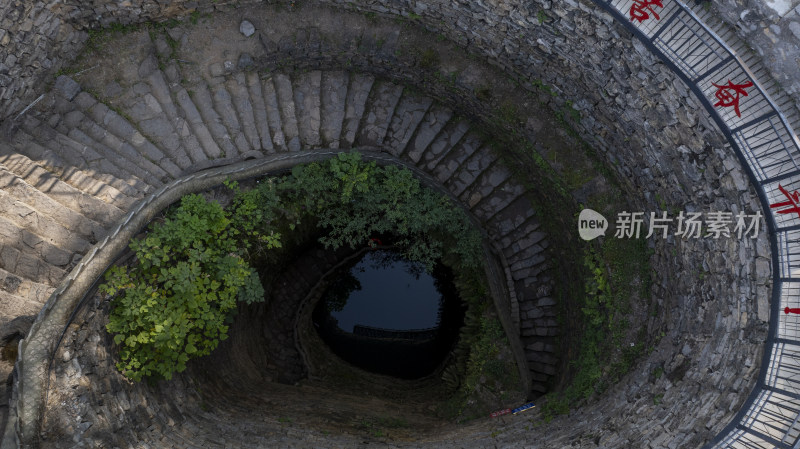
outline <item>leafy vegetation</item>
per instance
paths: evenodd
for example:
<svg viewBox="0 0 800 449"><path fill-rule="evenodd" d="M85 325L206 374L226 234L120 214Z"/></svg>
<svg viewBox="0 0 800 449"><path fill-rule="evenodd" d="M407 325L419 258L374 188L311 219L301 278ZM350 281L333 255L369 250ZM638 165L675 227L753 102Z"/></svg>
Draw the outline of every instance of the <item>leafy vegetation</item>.
<svg viewBox="0 0 800 449"><path fill-rule="evenodd" d="M446 417L462 422L484 415L511 399L518 401L524 399L525 392L521 391L519 375L516 364L509 350L509 344L499 319L492 312L485 299L488 291L478 275L462 275L456 277L455 283L462 298L468 306L457 344L452 353L452 360L442 374L442 379L453 393L440 407L439 411Z"/></svg>
<svg viewBox="0 0 800 449"><path fill-rule="evenodd" d="M200 195L190 195L183 198L179 207L161 225L153 226L145 238L132 240L129 247L136 253L137 265L132 271L120 266L112 267L106 275L106 283L99 288L111 296L123 291L115 300L107 328L120 348L120 361L116 367L134 381L151 376L171 378L173 371L183 371L189 358L209 354L227 335L230 314L235 309L237 299L248 302L263 301L263 289L256 275L239 253L238 232L231 226L231 221L218 203L208 202Z"/></svg>
<svg viewBox="0 0 800 449"><path fill-rule="evenodd" d="M643 352L645 335L640 334L645 330L640 330L639 341L631 346L623 346L623 339L629 327L627 316L631 313L631 300L649 297L650 277L648 260L651 255L644 240L607 238L599 248L587 247L584 258L584 266L588 274L584 283L585 292L581 306L584 319L584 332L580 341L578 355L571 363L576 373L570 385L559 395L552 395L542 408L545 421L556 415L567 413L570 406L604 390L609 385L617 381L629 371L635 361Z"/></svg>
<svg viewBox="0 0 800 449"><path fill-rule="evenodd" d="M327 247L337 248L346 245L352 248L365 245L373 237L385 237L384 241L397 247L403 256L432 270L437 260L448 260L465 269L481 267L481 237L471 225L465 213L446 197L422 186L410 171L393 166L379 167L373 162L364 163L357 153L342 154L322 164L315 163L295 167L291 176L284 179L278 187L286 199L287 204L314 216L318 226L326 230L326 235L319 239Z"/></svg>
<svg viewBox="0 0 800 449"><path fill-rule="evenodd" d="M115 297L107 328L120 348L119 370L134 381L149 377L170 379L175 371L182 372L191 358L209 354L227 334L237 300L249 303L264 300L264 291L259 277L251 267L251 261L277 260L284 235L300 226L316 226L324 231L319 241L330 248L365 246L376 235L396 248L403 256L432 270L437 260L450 261L468 272L481 266L481 239L463 211L443 196L423 187L410 171L391 166L383 167L362 161L358 153L342 154L325 162L294 167L291 176L265 179L254 188L244 191L234 181L226 184L235 195L227 210L199 195L186 195L163 222L154 224L144 238L131 241L130 247L137 257L132 267L117 266L108 271L101 291Z"/></svg>

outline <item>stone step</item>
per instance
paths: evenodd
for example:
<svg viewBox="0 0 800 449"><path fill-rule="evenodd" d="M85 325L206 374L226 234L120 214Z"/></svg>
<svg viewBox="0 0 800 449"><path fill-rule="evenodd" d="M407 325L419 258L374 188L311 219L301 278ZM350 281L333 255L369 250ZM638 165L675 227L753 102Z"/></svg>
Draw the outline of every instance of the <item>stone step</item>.
<svg viewBox="0 0 800 449"><path fill-rule="evenodd" d="M146 79L150 86L152 95L159 103L166 119L171 124L175 134L180 139L180 147L178 151L183 151L172 158L183 168L186 169L185 164L195 164L206 160L207 158L199 141L192 131L191 127L184 118L180 115L178 107L174 103L172 94L164 74L159 70L154 70Z"/></svg>
<svg viewBox="0 0 800 449"><path fill-rule="evenodd" d="M405 152L409 144L422 123L433 102L429 97L425 97L406 91L403 94L397 106L388 128L382 147L387 150L396 157L401 157Z"/></svg>
<svg viewBox="0 0 800 449"><path fill-rule="evenodd" d="M523 343L525 346L525 352L531 351L551 353L556 353L556 348L555 344L551 340L539 338L535 338L531 339L527 339Z"/></svg>
<svg viewBox="0 0 800 449"><path fill-rule="evenodd" d="M547 393L549 390L546 384L539 382L532 382L531 387L531 391L534 391L538 393L543 394Z"/></svg>
<svg viewBox="0 0 800 449"><path fill-rule="evenodd" d="M553 320L556 316L556 312L552 310L545 311L544 309L553 309L552 307L548 308L542 307L535 307L527 311L521 313L522 327L528 328L540 326L551 327L553 322L557 322ZM546 320L550 319L554 321L540 321L538 320ZM534 350L538 352L542 350Z"/></svg>
<svg viewBox="0 0 800 449"><path fill-rule="evenodd" d="M496 194L500 194L510 178L510 173L503 164L494 163L496 160L489 149L480 152L480 157L484 159L481 165L484 169L459 195L459 199L465 202L472 209L477 209L480 202L485 200L490 196ZM487 220L502 209L491 210L489 215L485 215L481 218ZM464 166L471 165L468 161ZM476 164L473 161L473 168ZM463 167L460 172L464 172ZM495 192L496 188L500 191Z"/></svg>
<svg viewBox="0 0 800 449"><path fill-rule="evenodd" d="M274 147L276 151L289 151L288 144L285 136L283 130L280 107L278 102L276 89L271 76L260 80L261 84L261 90L267 116L267 122Z"/></svg>
<svg viewBox="0 0 800 449"><path fill-rule="evenodd" d="M12 222L15 226L41 237L50 243L73 253L85 253L92 246L88 241L76 233L66 228L49 216L38 212L23 202L19 201L6 191L0 190L0 208L3 212L3 217Z"/></svg>
<svg viewBox="0 0 800 449"><path fill-rule="evenodd" d="M476 151L480 151L483 146L481 139L475 133L468 133L459 143L438 160L438 164L435 165L432 170L435 177L443 184L447 182L457 171Z"/></svg>
<svg viewBox="0 0 800 449"><path fill-rule="evenodd" d="M4 211L3 217L19 228L39 236L50 243L72 253L85 253L91 245L87 240L66 228L48 216L38 212L26 204L13 198L10 194L4 191L0 191L0 210Z"/></svg>
<svg viewBox="0 0 800 449"><path fill-rule="evenodd" d="M21 202L40 214L51 217L58 224L92 244L97 242L105 233L104 228L98 223L73 210L33 187L0 164L0 188L14 200Z"/></svg>
<svg viewBox="0 0 800 449"><path fill-rule="evenodd" d="M28 250L15 247L10 244L8 239L0 236L0 241L3 245L0 249L0 268L1 268L19 277L38 283L54 286L65 277L67 271L52 264L38 257Z"/></svg>
<svg viewBox="0 0 800 449"><path fill-rule="evenodd" d="M544 281L544 272L550 267L545 263L547 259L539 256L527 256L532 259L537 263L528 264L531 266L519 268L513 270L509 269L512 281L513 281L519 297L530 299L538 295L538 288L542 286Z"/></svg>
<svg viewBox="0 0 800 449"><path fill-rule="evenodd" d="M47 173L90 196L123 210L129 209L137 200L126 195L114 188L91 177L86 175L80 170L70 167L54 172L42 166L25 156L9 148L4 150L0 144L0 162L8 169L24 179L29 175Z"/></svg>
<svg viewBox="0 0 800 449"><path fill-rule="evenodd" d="M321 117L320 132L322 145L330 148L337 149L340 147L340 140L344 119L349 80L349 76L347 72L337 71L326 71L322 73L321 88L321 99L320 103L321 111Z"/></svg>
<svg viewBox="0 0 800 449"><path fill-rule="evenodd" d="M13 153L6 155L0 156L0 163L3 163L8 170L23 179L29 184L49 195L54 196L57 201L69 207L106 226L121 216L125 212L119 207L135 201L111 187L83 175L78 171L66 174L63 179L38 164L22 154ZM88 191L83 191L72 184L90 184L85 186ZM71 184L66 180L73 180ZM91 191L95 191L96 195Z"/></svg>
<svg viewBox="0 0 800 449"><path fill-rule="evenodd" d="M102 158L88 162L88 167L80 168L67 162L57 153L38 144L33 137L20 129L15 135L12 141L12 147L7 150L0 150L1 154L18 154L23 155L75 187L85 191L83 185L87 186L94 183L99 183L109 186L126 197L134 199L140 198L151 188L145 183L120 169L107 158ZM90 178L87 180L80 180L74 176L84 176ZM64 146L57 146L64 151L69 149ZM85 137L90 140L90 138L81 133ZM79 130L73 130L79 133Z"/></svg>
<svg viewBox="0 0 800 449"><path fill-rule="evenodd" d="M551 378L551 376L547 374L536 371L531 370L531 377L533 381L538 381L539 383L547 381Z"/></svg>
<svg viewBox="0 0 800 449"><path fill-rule="evenodd" d="M531 248L535 251L540 251L546 249L548 245L546 238L545 240L546 234L541 231L535 230L516 239L514 239L510 245L504 247L503 251L507 258L511 257L515 254L527 251ZM529 256L533 254L529 253L525 254Z"/></svg>
<svg viewBox="0 0 800 449"><path fill-rule="evenodd" d="M180 85L176 85L173 92L176 101L192 133L198 141L203 151L205 160L210 159L219 159L222 155L222 150L215 140L207 126L200 112L192 99L192 94Z"/></svg>
<svg viewBox="0 0 800 449"><path fill-rule="evenodd" d="M179 61L175 59L170 59L164 64L164 68L165 69L161 70L164 76L170 87L177 85L184 81L182 72L179 65Z"/></svg>
<svg viewBox="0 0 800 449"><path fill-rule="evenodd" d="M230 135L219 114L215 109L214 102L212 98L211 93L207 85L202 81L193 87L193 95L191 95L191 99L199 112L205 125L221 150L219 158L226 159L233 159L238 153Z"/></svg>
<svg viewBox="0 0 800 449"><path fill-rule="evenodd" d="M74 254L50 243L45 239L17 226L9 220L0 215L0 244L4 251L11 249L19 251L20 257L27 256L37 259L43 263L35 263L38 269L42 265L57 267L62 271L67 269L71 262ZM10 272L16 273L25 278L39 282L43 282L54 285L49 277L50 268L46 268L43 272L40 268L37 272L21 271L22 266L16 267L5 259L3 268Z"/></svg>
<svg viewBox="0 0 800 449"><path fill-rule="evenodd" d="M510 179L510 175L497 173L493 173L494 179L486 179L486 184L481 187L481 191L477 193L481 196L476 206L471 209L473 213L484 221L488 220L510 204L525 194L525 188L520 184ZM495 187L492 187L495 181L505 178L505 182ZM498 170L507 171L504 165L498 165Z"/></svg>
<svg viewBox="0 0 800 449"><path fill-rule="evenodd" d="M268 114L263 92L261 79L256 72L248 72L246 75L246 82L253 110L254 125L257 131L261 150L267 154L271 154L275 152L270 130Z"/></svg>
<svg viewBox="0 0 800 449"><path fill-rule="evenodd" d="M450 119L441 129L430 144L421 151L417 164L422 169L430 172L455 148L460 144L467 134L469 127L468 123L464 120L456 120ZM419 137L423 136L423 132L428 133L427 137L423 139L423 143L428 140L430 136L439 125L439 118L446 117L445 111L440 111L436 122L432 125L425 125L425 121L417 135ZM413 151L418 151L416 142ZM409 149L409 155L413 158L412 151Z"/></svg>
<svg viewBox="0 0 800 449"><path fill-rule="evenodd" d="M481 182L484 174L496 161L496 157L486 146L480 150L472 154L458 169L445 184L453 194L460 198L469 207L473 207L478 201L473 202L470 193L476 188L475 184Z"/></svg>
<svg viewBox="0 0 800 449"><path fill-rule="evenodd" d="M54 149L49 149L48 159L54 163L53 155L66 164L58 166L59 170L69 167L81 169L87 175L115 188L126 195L134 197L143 194L152 189L149 185L117 165L114 160L110 159L104 145L82 131L79 126L86 118L82 112L74 109L74 104L69 103L70 110L63 114L52 114L50 118L41 118L50 126L64 137L56 139L45 138L46 130L44 135L37 132L33 136L23 131L17 132L14 137L14 144L17 151L30 157L38 163L42 163L41 157L42 151L36 151L43 148L48 144L36 142L37 139L56 144ZM80 161L73 165L68 163L67 158L76 158ZM80 160L85 161L86 166L81 165ZM63 158L60 154L67 154Z"/></svg>
<svg viewBox="0 0 800 449"><path fill-rule="evenodd" d="M302 146L306 149L316 149L321 147L320 127L321 125L321 84L322 72L316 70L295 75L292 83L296 115L298 122L298 130Z"/></svg>
<svg viewBox="0 0 800 449"><path fill-rule="evenodd" d="M506 228L500 228L492 226L487 227L491 233L492 238L499 242L501 247L508 248L516 241L522 239L535 232L541 227L537 219L533 216L528 218L515 228L513 228L503 234ZM515 222L522 221L523 217L519 217L519 221L516 220L512 221L510 220L502 222L504 227ZM496 228L498 231L494 232Z"/></svg>
<svg viewBox="0 0 800 449"><path fill-rule="evenodd" d="M437 104L433 104L424 115L414 135L405 150L404 157L411 160L414 164L419 164L423 155L449 122L453 116L453 112L448 108L443 107Z"/></svg>
<svg viewBox="0 0 800 449"><path fill-rule="evenodd" d="M32 281L28 279L22 278L12 273L0 268L0 290L12 295L14 295L26 301L37 304L44 304L49 298L55 289L55 287L45 284Z"/></svg>
<svg viewBox="0 0 800 449"><path fill-rule="evenodd" d="M213 100L214 109L218 112L222 120L221 121L227 130L227 133L230 137L237 153L228 155L230 157L236 158L249 152L251 148L243 132L235 109L233 103L233 99L231 94L226 88L224 82L210 87Z"/></svg>
<svg viewBox="0 0 800 449"><path fill-rule="evenodd" d="M301 143L299 133L298 122L296 114L294 98L291 79L284 74L276 73L271 78L274 87L282 129L287 148L291 151L299 151L301 147Z"/></svg>
<svg viewBox="0 0 800 449"><path fill-rule="evenodd" d="M558 321L552 316L543 316L536 318L526 318L522 320L522 328L525 329L552 328L558 328ZM551 364L555 363L557 359L554 355L538 351L526 351L527 354L532 357L536 357L535 361Z"/></svg>
<svg viewBox="0 0 800 449"><path fill-rule="evenodd" d="M179 177L183 171L176 164L142 134L125 118L115 111L84 92L75 97L75 102L84 113L100 126L102 130L112 137L108 142L108 146L130 155L130 149L122 146L126 144L134 149L138 156L138 160L144 159L152 164L142 164L142 166L157 175L162 183L169 179Z"/></svg>
<svg viewBox="0 0 800 449"><path fill-rule="evenodd" d="M0 289L0 326L4 325L15 318L26 315L36 315L42 307L45 302L38 302L9 293Z"/></svg>
<svg viewBox="0 0 800 449"><path fill-rule="evenodd" d="M58 176L43 168L22 154L12 154L5 156L0 156L0 160L9 171L17 175L27 183L51 197L56 201L107 227L123 216L125 212L112 202L106 202L99 198L80 190L61 180ZM120 199L127 198L117 191ZM110 194L112 188L108 187L109 192L104 192Z"/></svg>
<svg viewBox="0 0 800 449"><path fill-rule="evenodd" d="M247 151L256 150L261 150L261 140L257 130L254 115L254 110L246 80L245 74L240 72L230 78L226 81L225 86L231 97L231 101L236 112L235 116L241 129L241 132L247 144Z"/></svg>
<svg viewBox="0 0 800 449"><path fill-rule="evenodd" d="M504 247L508 247L511 243L511 239L518 237L516 236L508 236L516 231L537 214L537 213L529 199L525 196L521 196L505 208L499 211L486 222L487 231L492 232L495 239ZM532 230L528 229L523 232L524 235ZM538 227L538 221L534 220L535 227Z"/></svg>
<svg viewBox="0 0 800 449"><path fill-rule="evenodd" d="M521 334L524 337L555 337L558 333L558 327L550 327L539 326L535 327L522 329ZM550 375L555 375L555 366L537 362L529 362L529 366L532 371L538 372Z"/></svg>
<svg viewBox="0 0 800 449"><path fill-rule="evenodd" d="M12 172L27 180L36 177L40 182L54 182L53 179L63 182L67 186L71 187L82 193L82 197L78 199L79 203L85 205L93 210L104 210L108 215L104 222L118 218L120 214L134 205L139 200L124 195L115 189L100 182L95 179L85 175L82 171L69 167L61 173L55 174L20 154L14 154L7 156L0 156L0 161ZM55 188L59 195L64 194L63 189ZM105 204L108 208L102 208L98 202Z"/></svg>
<svg viewBox="0 0 800 449"><path fill-rule="evenodd" d="M132 184L141 190L149 192L162 185L166 181L170 179L170 175L162 168L151 161L143 157L134 146L118 137L107 129L104 124L105 115L108 108L85 92L81 92L75 99L76 107L76 128L70 131L77 139L86 136L96 142L93 146L99 154L103 155L123 172L129 174L125 179L136 180ZM77 114L81 114L80 120L77 119Z"/></svg>
<svg viewBox="0 0 800 449"><path fill-rule="evenodd" d="M522 270L536 268L544 265L547 259L543 254L536 254L536 255L528 257L519 256L518 258L512 261L509 261L509 268L512 274L512 277L515 281L520 280L524 280L533 276L529 273Z"/></svg>
<svg viewBox="0 0 800 449"><path fill-rule="evenodd" d="M22 141L21 148L24 154L30 154L34 157L40 157L47 151L56 154L73 167L82 168L88 168L91 161L102 160L101 154L91 146L83 144L56 130L47 122L28 116L22 124L21 129L17 134Z"/></svg>
<svg viewBox="0 0 800 449"><path fill-rule="evenodd" d="M535 298L538 294L538 289L545 284L545 271L549 269L549 265L542 261L530 267L517 269L511 272L511 278L514 283L518 299L528 299Z"/></svg>
<svg viewBox="0 0 800 449"><path fill-rule="evenodd" d="M74 128L69 132L69 137L76 141L93 147L99 154L104 154L103 158L97 160L89 161L89 166L81 169L86 174L116 189L127 196L133 198L140 198L155 189L137 176L128 172L123 164L117 164L113 157L114 153L110 151L102 152L101 147L89 136L79 129Z"/></svg>
<svg viewBox="0 0 800 449"><path fill-rule="evenodd" d="M403 87L384 81L378 81L373 87L370 93L370 97L360 124L360 128L355 141L355 146L367 146L380 147L383 142L395 111L403 91Z"/></svg>
<svg viewBox="0 0 800 449"><path fill-rule="evenodd" d="M169 173L175 177L191 166L191 161L182 145L178 132L170 121L159 102L154 95L152 85L148 82L140 82L130 89L126 89L123 96L113 103L119 112L119 118L110 117L108 122L104 122L107 128L121 138L127 140L143 154L169 172L167 165L178 167L175 173ZM155 71L147 72L140 70L144 80ZM142 64L147 64L150 59L156 59L152 56Z"/></svg>
<svg viewBox="0 0 800 449"><path fill-rule="evenodd" d="M507 260L511 274L513 280L526 280L525 285L531 285L531 281L547 267L545 250L548 245L546 240L544 240L520 252L519 255L514 255Z"/></svg>
<svg viewBox="0 0 800 449"><path fill-rule="evenodd" d="M350 82L347 93L343 127L340 139L340 148L348 149L353 147L361 122L372 87L375 81L373 76L361 74L352 74L349 76Z"/></svg>

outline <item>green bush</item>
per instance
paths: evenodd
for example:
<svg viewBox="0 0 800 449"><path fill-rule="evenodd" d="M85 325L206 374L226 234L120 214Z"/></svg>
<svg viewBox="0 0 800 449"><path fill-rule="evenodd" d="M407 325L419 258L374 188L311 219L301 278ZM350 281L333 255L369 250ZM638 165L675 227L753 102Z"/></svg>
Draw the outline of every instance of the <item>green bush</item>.
<svg viewBox="0 0 800 449"><path fill-rule="evenodd" d="M134 270L119 266L111 268L106 275L106 283L100 287L101 291L113 295L122 292L114 301L107 328L120 348L120 361L116 367L128 377L137 381L149 376L170 379L175 371L184 371L188 359L208 354L227 336L229 319L238 299L249 303L264 300L264 291L257 276L242 257L237 254L238 240L221 206L198 195L190 195L183 198L179 207L160 226L153 226L145 238L131 241L130 248L136 253L137 263Z"/></svg>

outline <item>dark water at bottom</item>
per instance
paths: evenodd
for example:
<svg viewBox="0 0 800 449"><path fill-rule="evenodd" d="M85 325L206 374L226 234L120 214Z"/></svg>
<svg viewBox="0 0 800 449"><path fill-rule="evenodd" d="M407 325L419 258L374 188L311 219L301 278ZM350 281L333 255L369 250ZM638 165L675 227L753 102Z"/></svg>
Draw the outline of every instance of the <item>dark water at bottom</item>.
<svg viewBox="0 0 800 449"><path fill-rule="evenodd" d="M392 251L377 250L366 253L359 261L334 273L331 284L316 307L313 314L314 325L321 337L334 353L348 362L368 371L409 379L420 378L432 373L440 364L455 342L463 320L463 308L452 281L452 273L446 267L438 266L428 275L420 265L409 262Z"/></svg>

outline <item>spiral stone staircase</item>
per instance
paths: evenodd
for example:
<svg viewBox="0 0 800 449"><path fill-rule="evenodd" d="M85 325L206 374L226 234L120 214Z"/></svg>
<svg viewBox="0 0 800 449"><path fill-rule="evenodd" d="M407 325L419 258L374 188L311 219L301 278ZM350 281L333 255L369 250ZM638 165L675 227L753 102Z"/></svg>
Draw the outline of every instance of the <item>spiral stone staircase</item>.
<svg viewBox="0 0 800 449"><path fill-rule="evenodd" d="M548 298L536 296L536 275L543 272L545 259L540 254L547 244L520 187L465 120L458 120L450 110L390 82L344 72L315 71L292 77L278 72L264 78L253 72L220 77L215 85L202 81L188 90L156 68L155 56L142 61L138 74L148 82L102 102L81 89L75 81L63 75L39 107L25 117L11 142L2 146L3 197L19 212L8 217L2 267L40 294L28 309L10 310L7 320L23 312L34 313L68 271L146 194L202 167L216 166L276 154L331 148L340 150L382 148L401 163L427 174L468 207L493 240L502 243L512 281L527 281L521 293L529 300L519 305L525 311L554 304ZM526 315L521 320L523 330L537 328L541 337L554 336L555 322L549 325L541 317L555 314L537 309L539 327ZM105 102L128 105L118 110L110 109ZM8 293L22 307L26 299ZM524 330L524 336L534 339L537 334Z"/></svg>
<svg viewBox="0 0 800 449"><path fill-rule="evenodd" d="M556 352L559 328L548 241L514 166L494 152L480 94L467 97L461 82L477 93L481 74L469 69L455 70L459 82L419 73L426 60L402 44L420 25L443 34L422 34L418 47L441 37L490 58L503 73L529 78L508 90L536 90L529 76L544 66L542 79L563 97L539 92L538 103L558 111L566 96L582 118L576 128L618 174L633 178L627 193L645 197L637 204L656 211L658 193L678 202L756 210L777 199L775 183L791 184L797 143L791 97L781 95L772 84L746 100L759 121L708 112L708 73L737 74L739 59L724 56L733 33L712 42L694 11L679 2L664 1L663 22L624 23L630 1L477 5L414 5L410 11L386 1L331 15L324 7L222 8L222 19L126 35L130 46L82 72L59 76L31 108L9 107L0 147L0 338L24 338L26 317L39 314L28 339L23 340L11 401L1 447L40 444L45 447L214 447L361 446L359 436L326 433L339 421L287 423L252 411L270 407L287 413L291 406L330 409L355 400L345 392L335 394L312 382L299 391L278 384L259 392L242 385L240 395L230 393L243 378L180 377L166 390L126 384L112 369L113 359L102 339L102 319L84 309L70 318L94 280L150 219L183 192L206 190L227 177L253 176L354 149L380 163L407 166L427 184L458 200L485 232L494 258L495 289L508 301L496 304L532 395L544 394L564 361ZM685 242L678 257L665 241L655 243L654 267L665 278L653 288L665 313L667 337L635 371L596 402L532 431L525 416L439 429L431 426L413 441L376 442L389 447L502 447L697 447L707 443L721 447L797 447L796 321L777 317L778 306L795 306L792 271L795 223L769 217L770 231L752 242ZM66 50L84 41L48 22L62 14L74 23L111 22L127 13L113 4L92 12L70 3L24 11L48 33L61 33ZM536 149L553 133L532 118L520 125ZM331 260L305 271L292 297L313 285ZM153 20L189 12L145 4L143 14ZM258 34L243 37L239 28L242 17L254 21ZM709 276L701 285L686 279L698 266ZM378 21L375 13L403 19ZM769 74L740 72L761 80ZM24 8L12 5L15 18ZM652 54L671 62L665 67Z"/></svg>
<svg viewBox="0 0 800 449"><path fill-rule="evenodd" d="M524 342L520 359L530 372L532 392L545 393L547 383L556 373L555 336L557 331L556 314L547 278L537 278L547 267L542 253L548 245L521 186L491 151L481 135L451 109L413 90L375 76L338 70L319 70L297 73L238 71L190 81L194 66L159 68L159 61L170 49L157 39L141 61L131 62L140 81L126 89L113 82L101 93L89 93L75 80L62 74L42 100L22 117L12 139L0 146L3 181L2 195L10 213L4 218L2 266L6 289L1 326L20 315L35 315L68 272L74 269L91 248L111 234L115 224L126 220L147 195L175 180L204 169L264 158L284 158L326 149L325 155L353 149L368 153L381 149L384 159L415 170L419 176L465 205L494 243L505 268L502 276L515 299L512 310L514 328ZM123 395L102 401L131 411L123 386L103 383L88 388L98 399L115 393ZM66 378L85 377L86 363L78 353L66 351ZM236 433L209 430L202 435L184 427L197 441ZM233 408L243 414L222 422L243 421L247 408L240 403ZM147 414L129 420L147 421ZM136 441L148 441L148 437L140 434ZM96 370L91 379L103 379Z"/></svg>

